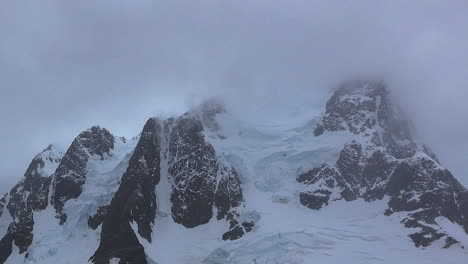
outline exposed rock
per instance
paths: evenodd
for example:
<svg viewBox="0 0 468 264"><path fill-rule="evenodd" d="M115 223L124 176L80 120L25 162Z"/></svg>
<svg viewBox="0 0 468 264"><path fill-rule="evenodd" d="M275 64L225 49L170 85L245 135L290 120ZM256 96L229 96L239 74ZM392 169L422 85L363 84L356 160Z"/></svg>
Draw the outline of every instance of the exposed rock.
<svg viewBox="0 0 468 264"><path fill-rule="evenodd" d="M382 82L377 82L353 81L344 84L338 89L327 103L326 106L326 112L322 120L324 129L328 131L335 131L348 130L353 133L358 134L366 130L375 126L376 120L372 117L368 115L368 113L377 111L377 96L381 97L386 95L386 90Z"/></svg>
<svg viewBox="0 0 468 264"><path fill-rule="evenodd" d="M5 194L3 198L0 199L0 217L1 217L3 213L3 208L4 210L6 203L7 205L7 201L6 199L8 196L8 194Z"/></svg>
<svg viewBox="0 0 468 264"><path fill-rule="evenodd" d="M102 222L101 243L91 260L95 263L107 263L112 258L117 258L122 262L141 263L144 256L144 250L130 224L135 221L138 226L138 234L151 242L152 226L155 220L156 212L156 203L155 186L159 183L160 177L161 160L167 163L168 176L172 187L170 196L172 217L175 222L189 228L207 223L213 216L213 208L217 207L219 220L224 218L231 223L230 234L223 236L235 239L252 230L253 224L246 221L239 223L240 214L236 210L241 204L243 199L239 176L234 168L218 160L213 146L205 140L204 129L215 129L215 114L222 112L222 108L209 104L202 107L196 111L187 113L176 119L171 118L163 122L151 119L146 124L120 185L109 206L101 207L96 214L88 218L88 225L95 230ZM160 158L160 152L165 156Z"/></svg>
<svg viewBox="0 0 468 264"><path fill-rule="evenodd" d="M219 128L215 120L216 115L225 111L223 106L216 101L203 104L197 111L187 113L176 119L166 121L165 128L168 145L167 149L168 171L172 184L171 201L172 205L171 210L174 221L188 228L192 228L209 222L213 215L213 208L217 209L217 220L225 219L231 223L231 228L222 238L237 239L247 232L238 221L239 214L235 209L241 206L243 199L240 178L236 170L228 164L218 158L213 147L205 138L206 130L216 132Z"/></svg>
<svg viewBox="0 0 468 264"><path fill-rule="evenodd" d="M4 263L12 253L12 249L14 241L14 235L9 232L0 240L0 263Z"/></svg>
<svg viewBox="0 0 468 264"><path fill-rule="evenodd" d="M14 240L16 245L19 247L20 253L24 253L32 242L33 238L32 232L34 223L33 216L33 209L27 202L28 198L23 197L27 195L27 191L23 190L23 181L14 187L10 192L10 199L7 207L10 213L13 218L13 221L10 225L8 229L8 233L13 235Z"/></svg>
<svg viewBox="0 0 468 264"><path fill-rule="evenodd" d="M300 200L301 204L311 209L318 210L324 206L324 205L328 205L328 203L330 199L331 192L326 190L316 190L318 191L310 192L301 192L300 195Z"/></svg>
<svg viewBox="0 0 468 264"><path fill-rule="evenodd" d="M225 232L222 236L223 241L224 240L235 240L240 238L245 234L253 230L254 224L253 220L252 222L247 220L239 223L239 219L240 215L235 212L231 212L227 214L226 219L229 221L230 225L229 231Z"/></svg>
<svg viewBox="0 0 468 264"><path fill-rule="evenodd" d="M416 246L427 246L436 240L446 236L446 248L458 242L444 232L431 227L438 225L435 219L439 217L445 217L454 223L464 226L467 233L468 197L466 190L453 176L449 171L442 167L436 157L427 146L415 143L411 136L408 122L403 115L391 102L389 93L382 82L368 82L358 81L344 84L334 94L326 105L326 112L314 132L317 137L326 132L347 130L354 134L356 139L345 145L335 164L313 169L297 176L297 181L309 185L309 190L300 193L299 198L303 205L316 210L335 200L344 199L348 201L361 197L368 201L383 199L386 194L390 198L386 215L396 212L407 212L407 216L402 222L407 228L419 228L420 231L410 235Z"/></svg>
<svg viewBox="0 0 468 264"><path fill-rule="evenodd" d="M452 246L452 245L459 244L459 241L458 241L452 237L447 237L445 240L445 246L444 244L443 248L448 248Z"/></svg>
<svg viewBox="0 0 468 264"><path fill-rule="evenodd" d="M218 168L217 165L217 160L214 148L205 139L203 132L203 125L198 115L187 113L170 124L168 139L168 171L173 183L171 195L172 208L171 209L174 221L187 227L192 228L206 223L212 218L213 212L213 199L217 183L216 176Z"/></svg>
<svg viewBox="0 0 468 264"><path fill-rule="evenodd" d="M127 169L122 177L121 183L110 204L107 208L102 225L101 238L99 247L90 260L97 264L109 263L110 258L119 258L121 263L147 263L146 257L143 246L140 243L130 223L135 223L138 227L138 234L143 238L151 242L152 238L152 227L154 223L157 206L156 201L155 186L160 182L160 156L161 140L160 136L162 127L158 120L152 118L147 121L144 127L137 145L131 158ZM97 223L100 216L98 216L94 218Z"/></svg>
<svg viewBox="0 0 468 264"><path fill-rule="evenodd" d="M220 166L218 174L220 178L216 192L214 198L214 205L218 210L217 219L219 220L225 218L228 212L233 208L240 206L243 198L240 180L238 175L234 168L225 166Z"/></svg>
<svg viewBox="0 0 468 264"><path fill-rule="evenodd" d="M231 229L227 232L223 234L222 239L225 240L235 240L241 237L245 234L243 227L240 225L236 225L235 227Z"/></svg>
<svg viewBox="0 0 468 264"><path fill-rule="evenodd" d="M429 158L419 158L417 157L403 161L395 170L388 183L388 192L391 198L388 204L391 212L409 211L408 217L403 221L407 222L416 221L411 227L420 227L423 231L411 236L416 246L427 246L433 241L438 239L446 234L438 232L427 225L437 225L436 217L444 217L457 224L463 225L464 219L462 210L463 204L459 203L455 198L465 191L464 187L454 178L450 172L442 168L433 160Z"/></svg>
<svg viewBox="0 0 468 264"><path fill-rule="evenodd" d="M349 144L345 145L344 149L340 152L339 158L334 166L326 165L306 172L297 176L298 182L314 186L320 190L308 191L300 193L300 200L302 204L312 209L318 210L325 204L332 200L344 199L349 202L358 198L360 189L359 185L362 180L362 172L364 168L364 155L361 145L354 141Z"/></svg>
<svg viewBox="0 0 468 264"><path fill-rule="evenodd" d="M392 156L387 154L381 150L376 150L368 160L365 163L362 173L360 186L366 186L366 192L362 194L363 198L368 201L382 199L387 192L387 187L386 183L395 169L398 163L396 159Z"/></svg>
<svg viewBox="0 0 468 264"><path fill-rule="evenodd" d="M87 163L90 156L99 155L103 160L105 154L110 155L110 151L114 148L115 137L105 129L95 126L83 132L77 137L75 139L65 154L59 166L53 176L52 182L53 186L52 203L54 206L61 224L65 223L67 216L63 211L64 205L68 200L78 198L82 191L82 187L86 180L87 168Z"/></svg>
<svg viewBox="0 0 468 264"><path fill-rule="evenodd" d="M325 131L324 125L323 124L319 124L315 127L314 131L314 135L317 136L319 136L323 134Z"/></svg>
<svg viewBox="0 0 468 264"><path fill-rule="evenodd" d="M13 187L9 194L4 197L0 200L0 217L6 208L13 219L0 243L0 263L2 263L8 258L12 251L12 243L18 246L20 254L26 252L33 240L34 217L34 211L40 211L45 209L48 204L48 200L50 180L49 176L57 167L62 158L63 154L51 145L40 153L33 159L20 182Z"/></svg>
<svg viewBox="0 0 468 264"><path fill-rule="evenodd" d="M468 234L468 191L464 191L459 194L457 199L460 205L460 210L463 217L463 226L466 233Z"/></svg>
<svg viewBox="0 0 468 264"><path fill-rule="evenodd" d="M96 230L104 221L105 217L107 214L109 207L109 205L106 205L99 208L98 209L96 213L88 218L88 226L94 230Z"/></svg>
<svg viewBox="0 0 468 264"><path fill-rule="evenodd" d="M354 193L358 193L358 185L361 181L362 171L364 167L364 156L362 147L358 142L353 141L350 143L345 145L344 149L341 152L339 158L336 163L336 167L340 174L349 185L349 189Z"/></svg>

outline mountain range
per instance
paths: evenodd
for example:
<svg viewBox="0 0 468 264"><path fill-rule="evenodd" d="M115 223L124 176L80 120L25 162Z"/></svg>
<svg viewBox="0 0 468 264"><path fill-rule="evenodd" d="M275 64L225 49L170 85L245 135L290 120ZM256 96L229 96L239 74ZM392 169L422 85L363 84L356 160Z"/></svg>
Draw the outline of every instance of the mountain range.
<svg viewBox="0 0 468 264"><path fill-rule="evenodd" d="M430 148L415 138L410 121L395 103L385 82L370 80L354 80L342 84L333 92L320 116L311 115L309 122L299 127L260 126L242 121L228 112L220 99L211 99L180 116L166 119L149 118L138 136L128 139L114 135L105 128L94 126L80 133L66 150L51 144L34 158L22 178L0 201L0 263L49 263L144 264L201 263L205 264L252 263L391 263L464 263L468 253L468 191L440 162Z"/></svg>

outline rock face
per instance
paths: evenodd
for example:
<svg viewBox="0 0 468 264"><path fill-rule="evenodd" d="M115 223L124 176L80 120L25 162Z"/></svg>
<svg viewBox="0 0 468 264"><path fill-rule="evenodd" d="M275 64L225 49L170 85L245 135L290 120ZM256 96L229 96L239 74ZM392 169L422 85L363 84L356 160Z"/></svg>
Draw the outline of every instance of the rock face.
<svg viewBox="0 0 468 264"><path fill-rule="evenodd" d="M168 171L173 182L171 197L172 206L171 210L174 221L183 225L189 229L208 222L212 216L213 199L216 188L217 160L215 151L213 147L205 141L202 122L197 115L187 114L173 121L173 124L168 124L168 161L169 167Z"/></svg>
<svg viewBox="0 0 468 264"><path fill-rule="evenodd" d="M152 118L146 124L142 132L140 140L131 158L127 169L123 176L118 190L111 201L110 205L101 207L88 221L89 228L96 229L102 224L101 239L99 248L90 260L98 264L107 263L114 258L119 259L123 263L148 263L144 249L138 239L138 235L149 242L152 241L152 229L155 222L157 206L155 188L160 181L162 168L168 168L164 173L171 184L170 197L172 217L175 223L191 228L208 223L212 219L214 208L218 209L217 220L226 219L230 224L230 228L222 237L226 240L235 240L253 229L253 223L246 221L239 223L240 214L236 209L242 205L243 198L240 179L235 169L219 160L213 147L205 138L205 130L217 131L218 127L214 117L225 110L220 105L213 102L203 105L199 108L176 119L172 118L164 121L157 120ZM131 223L136 223L138 228L138 234L134 233Z"/></svg>
<svg viewBox="0 0 468 264"><path fill-rule="evenodd" d="M253 223L244 223L240 224L238 219L241 215L235 210L242 205L243 197L239 175L233 167L219 160L213 146L205 138L205 129L216 133L220 129L215 119L216 115L226 111L215 99L207 102L194 112L187 113L177 119L168 120L166 124L168 167L168 171L172 186L171 198L172 206L171 210L174 221L188 228L192 228L207 223L213 216L213 208L218 211L217 220L226 219L230 224L229 234L233 229L237 229L236 236L223 234L223 239L235 240L251 230L251 228L241 228L242 224L248 225Z"/></svg>
<svg viewBox="0 0 468 264"><path fill-rule="evenodd" d="M155 186L160 182L160 142L161 124L155 119L151 118L147 122L144 127L139 141L130 160L128 167L122 178L121 183L109 206L104 209L100 209L99 218L103 218L100 245L91 260L96 264L107 263L113 258L119 258L121 263L147 263L143 246L140 243L130 223L136 223L138 230L138 234L143 238L151 242L152 238L152 226L154 222L157 208L156 201ZM98 225L100 221L97 221L93 226Z"/></svg>
<svg viewBox="0 0 468 264"><path fill-rule="evenodd" d="M457 242L447 234L433 227L438 225L436 218L445 216L452 222L466 227L466 189L455 179L451 173L440 165L436 157L426 146L418 144L411 137L408 123L396 107L391 104L390 95L382 82L366 82L358 81L344 84L338 89L327 103L325 113L315 130L316 136L337 131L348 131L355 135L353 140L344 146L335 164L327 164L298 175L297 181L308 185L309 190L300 193L300 202L307 207L317 210L336 200L342 199L349 201L359 198L371 201L389 197L387 215L397 212L408 212L402 222L406 228L419 228L419 232L409 235L416 246L427 246L437 239L444 238L447 247Z"/></svg>
<svg viewBox="0 0 468 264"><path fill-rule="evenodd" d="M236 170L231 167L221 166L219 169L218 174L220 178L216 192L214 198L214 202L215 206L218 210L217 219L219 220L225 218L231 209L234 208L239 207L243 201L243 198L240 180Z"/></svg>
<svg viewBox="0 0 468 264"><path fill-rule="evenodd" d="M0 217L2 216L3 212L3 210L7 201L6 200L7 195L4 196L4 198L3 196L1 200L0 198Z"/></svg>
<svg viewBox="0 0 468 264"><path fill-rule="evenodd" d="M52 203L55 208L61 224L65 223L67 216L63 211L63 209L65 202L71 199L75 199L79 197L82 191L82 187L86 180L87 169L87 165L89 157L95 155L99 155L103 159L105 154L109 155L110 152L114 147L115 140L113 135L105 129L95 126L90 129L83 132L77 137L75 139L65 154L59 166L52 177L53 186Z"/></svg>
<svg viewBox="0 0 468 264"><path fill-rule="evenodd" d="M20 253L26 252L33 240L34 216L34 212L43 210L47 207L48 203L50 179L50 175L55 169L61 161L63 154L53 146L51 145L40 153L33 159L25 173L23 179L6 195L0 201L0 215L9 213L13 219L5 235L0 241L0 263L4 262L12 252L13 243L18 247Z"/></svg>
<svg viewBox="0 0 468 264"><path fill-rule="evenodd" d="M196 111L184 115L176 119L171 119L167 121L165 126L167 145L166 153L168 162L168 173L172 184L171 199L172 205L171 210L174 221L188 228L192 228L209 222L213 215L213 208L217 209L217 219L220 220L224 218L230 222L230 231L238 225L239 213L234 209L242 205L243 198L239 175L233 167L219 160L213 147L205 138L205 130L217 131L219 127L215 120L215 116L225 111L223 107L215 101L211 101L204 104ZM249 231L242 229L237 238ZM222 236L226 239L232 239L232 236Z"/></svg>

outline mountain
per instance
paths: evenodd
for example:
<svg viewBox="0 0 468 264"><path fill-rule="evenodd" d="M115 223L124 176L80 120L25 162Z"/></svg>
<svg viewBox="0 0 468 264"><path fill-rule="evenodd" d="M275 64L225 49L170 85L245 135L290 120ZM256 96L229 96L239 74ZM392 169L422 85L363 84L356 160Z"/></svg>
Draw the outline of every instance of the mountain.
<svg viewBox="0 0 468 264"><path fill-rule="evenodd" d="M445 248L459 242L444 231L439 229L436 218L444 217L455 223L463 226L468 234L468 216L466 208L467 189L459 183L447 169L443 168L436 157L427 146L419 144L411 137L410 129L407 121L391 103L388 92L384 85L378 82L358 82L346 83L337 90L326 106L326 111L321 121L315 129L315 135L319 136L325 132L348 131L356 136L342 148L337 162L331 164L327 164L298 175L297 181L311 186L310 190L300 193L300 202L311 209L318 209L331 202L341 199L351 201L360 197L367 201L380 200L385 197L389 199L386 216L397 212L409 212L402 222L406 227L419 228L420 230L410 235L416 246L427 246L437 239L445 238Z"/></svg>
<svg viewBox="0 0 468 264"><path fill-rule="evenodd" d="M303 127L255 125L239 120L227 111L220 100L211 99L181 116L165 119L149 118L139 135L131 139L115 136L103 127L95 126L79 134L65 152L51 145L34 158L21 181L0 200L0 263L160 263L202 263L206 264L249 263L339 263L346 261L353 263L396 262L461 263L468 252L464 247L468 242L468 192L440 162L431 150L412 135L412 129L406 117L393 102L385 83L377 81L349 81L337 88L327 103L322 116L313 116Z"/></svg>

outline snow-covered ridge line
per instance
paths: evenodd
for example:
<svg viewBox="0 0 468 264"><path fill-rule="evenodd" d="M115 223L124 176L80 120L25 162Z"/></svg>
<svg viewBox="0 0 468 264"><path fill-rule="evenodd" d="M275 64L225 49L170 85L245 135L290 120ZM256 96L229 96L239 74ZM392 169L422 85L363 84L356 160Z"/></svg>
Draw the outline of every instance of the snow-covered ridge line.
<svg viewBox="0 0 468 264"><path fill-rule="evenodd" d="M167 119L150 118L139 136L131 140L115 137L102 127L93 127L80 134L65 153L47 152L37 156L40 160L30 166L28 175L0 203L0 263L87 263L106 264L110 261L143 264L201 263L205 264L260 263L309 263L313 260L324 263L341 263L346 260L358 263L380 262L389 263L427 260L416 247L425 247L433 262L461 263L467 252L460 248L468 244L468 192L438 161L436 156L425 146L413 138L409 123L391 100L385 83L373 81L348 82L339 87L327 103L323 116L312 115L306 125L299 128L276 124L259 126L244 122L227 111L220 100L210 100L181 116ZM24 182L31 182L31 188Z"/></svg>

